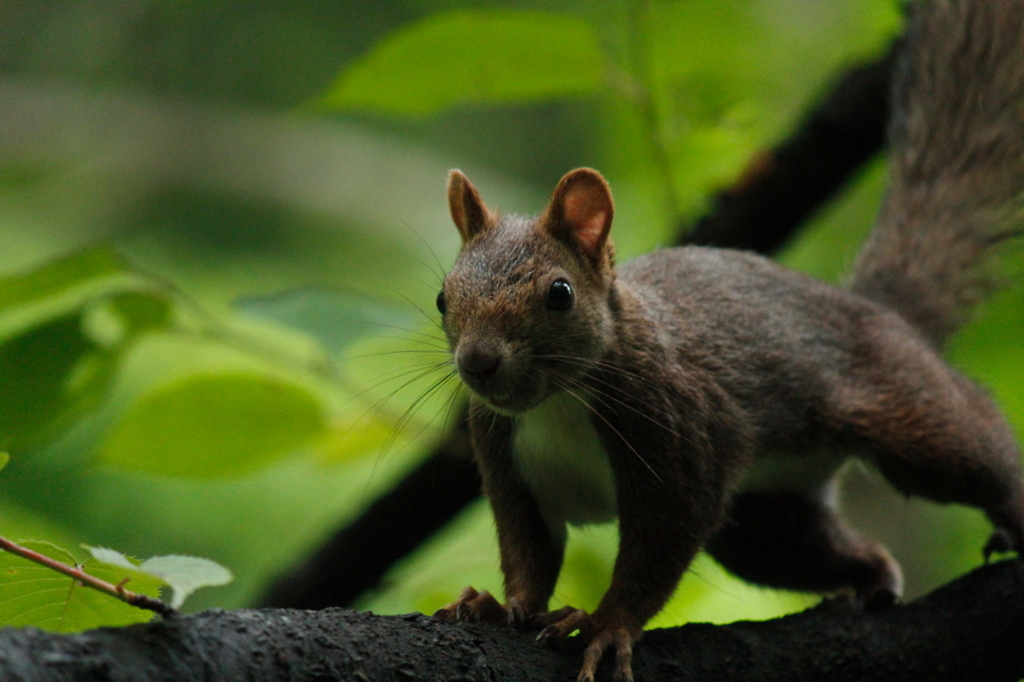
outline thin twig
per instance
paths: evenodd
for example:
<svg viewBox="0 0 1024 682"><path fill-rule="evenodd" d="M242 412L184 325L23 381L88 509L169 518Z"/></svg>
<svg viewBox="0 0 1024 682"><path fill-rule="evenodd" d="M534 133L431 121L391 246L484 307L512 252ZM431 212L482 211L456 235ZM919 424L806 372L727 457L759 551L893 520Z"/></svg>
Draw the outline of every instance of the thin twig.
<svg viewBox="0 0 1024 682"><path fill-rule="evenodd" d="M166 618L177 616L177 611L169 605L158 599L124 589L127 579L115 585L86 573L78 567L73 567L34 551L19 545L0 536L0 548L14 554L77 580L82 585L93 588L120 600L132 606L153 611Z"/></svg>

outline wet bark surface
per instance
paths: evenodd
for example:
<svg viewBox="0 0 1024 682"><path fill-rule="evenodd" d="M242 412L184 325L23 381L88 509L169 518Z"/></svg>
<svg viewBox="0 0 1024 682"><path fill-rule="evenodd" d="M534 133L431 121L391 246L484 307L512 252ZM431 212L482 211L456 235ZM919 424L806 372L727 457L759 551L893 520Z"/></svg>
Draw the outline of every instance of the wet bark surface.
<svg viewBox="0 0 1024 682"><path fill-rule="evenodd" d="M215 611L118 629L105 628L73 635L57 635L32 628L0 630L0 681L244 680L257 681L396 680L531 681L574 680L579 668L581 647L575 640L558 651L536 643L532 634L484 624L449 623L421 615L381 616L332 608L317 612L280 609ZM652 631L635 647L634 668L637 681L698 680L770 682L776 680L888 680L1020 680L1024 675L1024 561L1013 560L982 567L918 600L879 612L858 613L843 600L831 600L802 613L766 622L741 622L720 626L698 624ZM598 679L606 679L611 672L603 666Z"/></svg>

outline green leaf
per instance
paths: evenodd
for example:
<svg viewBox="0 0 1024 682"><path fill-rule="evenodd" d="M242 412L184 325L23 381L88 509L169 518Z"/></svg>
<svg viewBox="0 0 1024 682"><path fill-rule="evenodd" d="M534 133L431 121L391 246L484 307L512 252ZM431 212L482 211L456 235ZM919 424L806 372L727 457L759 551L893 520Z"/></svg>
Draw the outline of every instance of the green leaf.
<svg viewBox="0 0 1024 682"><path fill-rule="evenodd" d="M170 327L172 321L173 303L170 298L162 293L146 291L125 291L113 294L109 298L109 302L126 324L128 333L134 333Z"/></svg>
<svg viewBox="0 0 1024 682"><path fill-rule="evenodd" d="M4 451L0 451L0 471L10 462L10 454Z"/></svg>
<svg viewBox="0 0 1024 682"><path fill-rule="evenodd" d="M152 557L140 563L136 563L121 553L114 550L83 545L97 561L114 566L125 568L152 576L167 584L172 590L171 606L176 609L180 608L188 596L201 587L224 585L230 583L234 577L228 569L209 559L188 556L174 555Z"/></svg>
<svg viewBox="0 0 1024 682"><path fill-rule="evenodd" d="M81 310L105 306L110 309L110 316L116 318L121 331L116 340L127 340L131 334L157 327L170 326L174 299L152 279L135 271L115 253L103 248L95 248L51 261L26 274L0 279L0 338L13 336L57 318L70 315Z"/></svg>
<svg viewBox="0 0 1024 682"><path fill-rule="evenodd" d="M333 291L311 288L303 288L260 297L247 297L237 300L235 306L244 312L275 321L303 331L313 336L332 354L340 353L360 337L373 333L380 336L393 336L415 335L418 319L419 312L409 306L404 310L385 301Z"/></svg>
<svg viewBox="0 0 1024 682"><path fill-rule="evenodd" d="M389 35L342 74L324 99L325 106L336 109L357 109L411 115L427 115L465 104L523 103L595 93L602 84L604 58L592 26L576 17L531 11L471 10L438 13Z"/></svg>
<svg viewBox="0 0 1024 682"><path fill-rule="evenodd" d="M208 559L181 555L156 556L146 560L140 566L140 570L163 579L172 588L172 598L171 603L174 608L179 608L190 594L202 587L224 585L230 583L234 577L228 569Z"/></svg>
<svg viewBox="0 0 1024 682"><path fill-rule="evenodd" d="M143 396L126 414L101 447L100 461L121 467L174 476L197 477L226 476L256 469L308 443L325 429L321 403L307 390L299 385L263 376L243 373L226 373L215 375L193 375L161 387Z"/></svg>
<svg viewBox="0 0 1024 682"><path fill-rule="evenodd" d="M119 271L120 262L106 251L96 250L46 266L17 280L12 290L4 290L0 283L0 298L33 305L3 314L7 336L0 335L0 447L19 449L30 447L99 406L106 396L124 348L138 333L171 325L173 302L161 291L136 290L144 281L125 279L72 292L66 291L92 278ZM35 283L35 289L28 288L27 282Z"/></svg>
<svg viewBox="0 0 1024 682"><path fill-rule="evenodd" d="M153 616L152 612L131 606L115 598L79 584L76 580L15 555L0 551L0 625L21 626L30 625L59 632L73 632L104 626L119 626L149 621ZM115 569L88 560L82 567L89 574L115 584L129 576L132 591L158 598L162 580L140 573L136 570ZM72 566L76 564L75 558L67 551L49 543L28 541L20 543L25 547Z"/></svg>
<svg viewBox="0 0 1024 682"><path fill-rule="evenodd" d="M98 405L104 396L114 373L117 355L101 348L84 332L81 312L75 312L48 321L0 343L0 446L14 449L27 446Z"/></svg>

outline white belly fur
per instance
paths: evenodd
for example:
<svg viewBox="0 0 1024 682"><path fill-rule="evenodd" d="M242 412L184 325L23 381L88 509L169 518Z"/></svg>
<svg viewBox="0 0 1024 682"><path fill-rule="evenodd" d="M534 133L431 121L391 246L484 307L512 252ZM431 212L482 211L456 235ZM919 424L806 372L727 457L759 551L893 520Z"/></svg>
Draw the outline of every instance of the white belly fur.
<svg viewBox="0 0 1024 682"><path fill-rule="evenodd" d="M606 451L592 423L590 408L575 397L564 392L558 392L536 407L518 416L513 446L514 455L521 475L536 497L547 524L557 536L564 536L566 523L578 525L611 521L616 517L615 489L614 478Z"/></svg>
<svg viewBox="0 0 1024 682"><path fill-rule="evenodd" d="M831 507L835 507L837 490L837 473L848 460L848 454L825 450L795 455L782 454L774 452L760 455L741 475L738 488L740 492L771 492L786 491L799 493Z"/></svg>

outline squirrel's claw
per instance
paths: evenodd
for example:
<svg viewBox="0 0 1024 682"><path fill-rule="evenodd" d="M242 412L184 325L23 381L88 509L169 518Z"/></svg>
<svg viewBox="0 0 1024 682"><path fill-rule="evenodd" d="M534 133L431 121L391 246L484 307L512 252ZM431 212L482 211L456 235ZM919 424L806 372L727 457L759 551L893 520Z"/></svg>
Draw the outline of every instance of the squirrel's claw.
<svg viewBox="0 0 1024 682"><path fill-rule="evenodd" d="M475 589L469 586L462 591L457 599L438 610L433 615L433 617L448 620L459 620L459 611L461 606L465 603L475 598L478 594Z"/></svg>
<svg viewBox="0 0 1024 682"><path fill-rule="evenodd" d="M536 619L539 625L545 625L536 639L546 643L555 643L562 642L578 629L585 635L590 629L590 616L586 611L568 606L555 611L539 614Z"/></svg>
<svg viewBox="0 0 1024 682"><path fill-rule="evenodd" d="M531 623L529 615L518 599L514 597L510 597L506 605L508 625L513 628L520 629L528 627Z"/></svg>
<svg viewBox="0 0 1024 682"><path fill-rule="evenodd" d="M539 629L552 625L572 616L578 612L587 615L583 611L571 606L565 606L554 611L550 611L534 614L529 620L529 625Z"/></svg>

